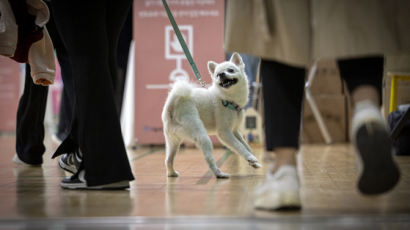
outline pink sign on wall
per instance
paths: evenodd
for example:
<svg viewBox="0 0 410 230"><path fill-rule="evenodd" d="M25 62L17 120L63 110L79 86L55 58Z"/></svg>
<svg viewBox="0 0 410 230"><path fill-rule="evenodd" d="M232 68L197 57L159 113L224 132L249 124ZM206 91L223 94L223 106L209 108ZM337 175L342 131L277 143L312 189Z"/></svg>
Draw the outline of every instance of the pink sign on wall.
<svg viewBox="0 0 410 230"><path fill-rule="evenodd" d="M61 100L62 92L64 83L63 85L63 83L61 73L61 68L56 58L56 73L55 77L54 82L53 84L49 86L49 96L51 96L51 100L52 104L51 103L52 109L52 113L53 117L57 117L59 116Z"/></svg>
<svg viewBox="0 0 410 230"><path fill-rule="evenodd" d="M10 132L16 130L16 118L17 110L20 94L20 64L11 59L6 57L0 56L0 132Z"/></svg>
<svg viewBox="0 0 410 230"><path fill-rule="evenodd" d="M134 2L134 22L135 60L135 127L134 134L140 144L164 144L161 116L162 108L169 90L169 85L177 78L188 78L195 83L196 79L176 37L163 6L160 0L139 0ZM200 72L204 81L210 85L211 79L207 69L207 61L212 60L218 62L224 61L225 57L223 49L224 15L224 1L220 0L167 0L168 4L182 33Z"/></svg>

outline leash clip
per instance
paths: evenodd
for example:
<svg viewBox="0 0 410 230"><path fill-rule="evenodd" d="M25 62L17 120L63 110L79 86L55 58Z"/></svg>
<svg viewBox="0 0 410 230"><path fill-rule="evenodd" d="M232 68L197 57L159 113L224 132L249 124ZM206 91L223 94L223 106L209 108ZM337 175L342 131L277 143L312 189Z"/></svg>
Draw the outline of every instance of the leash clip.
<svg viewBox="0 0 410 230"><path fill-rule="evenodd" d="M206 88L206 83L201 79L199 79L199 81L200 85L204 88Z"/></svg>

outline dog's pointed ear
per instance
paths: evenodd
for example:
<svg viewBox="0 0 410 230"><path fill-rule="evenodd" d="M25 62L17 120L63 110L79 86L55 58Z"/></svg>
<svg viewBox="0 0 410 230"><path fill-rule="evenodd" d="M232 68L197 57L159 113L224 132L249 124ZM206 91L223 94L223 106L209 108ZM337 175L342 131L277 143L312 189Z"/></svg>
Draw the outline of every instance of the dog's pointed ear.
<svg viewBox="0 0 410 230"><path fill-rule="evenodd" d="M208 68L209 72L213 77L213 75L215 71L215 69L217 65L217 63L213 61L209 61L208 64Z"/></svg>
<svg viewBox="0 0 410 230"><path fill-rule="evenodd" d="M234 52L231 57L230 60L232 62L236 65L240 67L240 68L244 68L244 64L242 59L240 55L236 52Z"/></svg>

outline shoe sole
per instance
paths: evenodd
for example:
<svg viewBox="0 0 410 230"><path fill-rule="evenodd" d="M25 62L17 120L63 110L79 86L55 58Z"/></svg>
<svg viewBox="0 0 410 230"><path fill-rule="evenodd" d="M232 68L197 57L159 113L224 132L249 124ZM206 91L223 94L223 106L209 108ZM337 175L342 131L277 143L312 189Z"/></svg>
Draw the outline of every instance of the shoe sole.
<svg viewBox="0 0 410 230"><path fill-rule="evenodd" d="M360 157L361 157L363 164L362 172L359 178L358 184L358 188L363 194L374 195L386 192L393 188L398 183L400 176L400 172L393 158L392 151L392 145L390 137L385 128L376 122L368 122L358 128L356 135L356 146Z"/></svg>
<svg viewBox="0 0 410 230"><path fill-rule="evenodd" d="M78 170L74 167L72 167L64 163L61 158L60 158L58 162L59 165L61 169L62 169L73 174L77 173Z"/></svg>
<svg viewBox="0 0 410 230"><path fill-rule="evenodd" d="M301 202L299 194L294 192L285 192L281 194L280 195L280 199L264 199L264 202L255 206L256 209L264 210L277 211L287 211L300 210L301 208Z"/></svg>
<svg viewBox="0 0 410 230"><path fill-rule="evenodd" d="M97 186L88 186L84 183L75 184L71 183L67 183L61 182L60 185L63 189L78 190L124 190L129 188L129 183L125 184L121 184L115 183L105 185Z"/></svg>

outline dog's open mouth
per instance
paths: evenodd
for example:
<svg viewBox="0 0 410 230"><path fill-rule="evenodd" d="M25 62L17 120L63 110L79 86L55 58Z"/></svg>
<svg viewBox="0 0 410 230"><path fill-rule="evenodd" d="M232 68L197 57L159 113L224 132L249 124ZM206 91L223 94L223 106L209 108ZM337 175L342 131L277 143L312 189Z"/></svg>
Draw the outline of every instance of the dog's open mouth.
<svg viewBox="0 0 410 230"><path fill-rule="evenodd" d="M224 88L228 88L233 85L237 83L238 81L239 80L235 78L231 79L225 78L220 80L220 84L219 85Z"/></svg>

